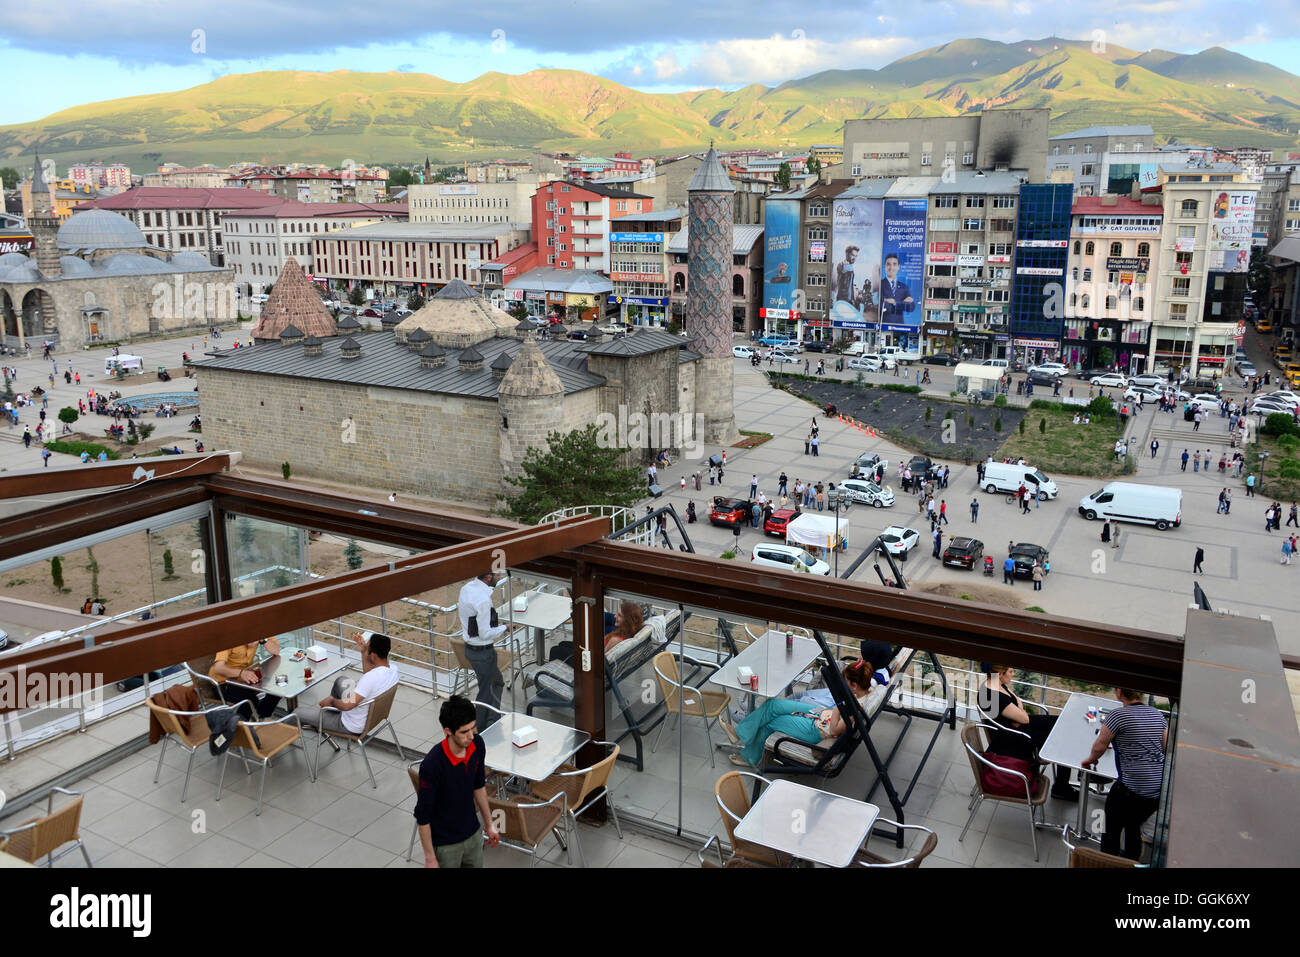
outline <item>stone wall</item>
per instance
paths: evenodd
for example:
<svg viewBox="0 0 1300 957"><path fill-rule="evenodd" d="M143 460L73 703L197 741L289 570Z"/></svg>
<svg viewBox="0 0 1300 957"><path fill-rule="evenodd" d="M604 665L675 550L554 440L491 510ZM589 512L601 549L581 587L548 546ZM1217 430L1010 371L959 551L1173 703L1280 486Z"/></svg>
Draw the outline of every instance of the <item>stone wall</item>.
<svg viewBox="0 0 1300 957"><path fill-rule="evenodd" d="M276 469L287 459L295 475L353 482L371 489L403 491L493 508L502 483L500 415L496 401L455 396L198 368L205 445L211 449L240 450L252 465ZM349 437L343 420L350 418L355 432Z"/></svg>

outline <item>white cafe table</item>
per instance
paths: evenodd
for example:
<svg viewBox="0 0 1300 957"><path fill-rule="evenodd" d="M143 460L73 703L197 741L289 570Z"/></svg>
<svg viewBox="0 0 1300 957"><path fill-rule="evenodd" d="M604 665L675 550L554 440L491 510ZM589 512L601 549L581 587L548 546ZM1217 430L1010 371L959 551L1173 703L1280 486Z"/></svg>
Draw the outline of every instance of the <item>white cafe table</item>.
<svg viewBox="0 0 1300 957"><path fill-rule="evenodd" d="M572 602L569 597L542 592L530 591L514 598L526 597L527 607L523 610L516 610L511 600L497 607L498 621L535 629L534 636L536 660L539 665L545 660L544 642L546 634L564 624L572 615Z"/></svg>
<svg viewBox="0 0 1300 957"><path fill-rule="evenodd" d="M877 806L781 779L771 783L734 829L736 838L776 850L796 858L838 868L848 867L869 834L879 814Z"/></svg>
<svg viewBox="0 0 1300 957"><path fill-rule="evenodd" d="M1039 752L1042 761L1079 770L1081 775L1076 832L1081 839L1091 837L1085 828L1089 793L1088 782L1092 775L1112 781L1117 779L1118 775L1113 748L1108 748L1092 770L1081 766L1090 752L1103 723L1104 714L1099 713L1117 710L1121 705L1115 698L1104 698L1077 692L1071 694ZM1095 721L1087 720L1088 707L1098 707L1099 715Z"/></svg>
<svg viewBox="0 0 1300 957"><path fill-rule="evenodd" d="M796 634L792 636L792 648L787 652L784 632L768 631L722 665L708 680L713 684L767 698L778 697L822 653L817 641ZM742 681L737 675L737 669L747 665L759 678L756 690L748 681Z"/></svg>
<svg viewBox="0 0 1300 957"><path fill-rule="evenodd" d="M548 778L590 740L590 735L585 732L517 712L506 712L497 720L479 732L485 747L485 766L506 776L522 778L535 783ZM524 747L518 747L513 744L512 737L514 730L530 725L538 730L538 741Z"/></svg>

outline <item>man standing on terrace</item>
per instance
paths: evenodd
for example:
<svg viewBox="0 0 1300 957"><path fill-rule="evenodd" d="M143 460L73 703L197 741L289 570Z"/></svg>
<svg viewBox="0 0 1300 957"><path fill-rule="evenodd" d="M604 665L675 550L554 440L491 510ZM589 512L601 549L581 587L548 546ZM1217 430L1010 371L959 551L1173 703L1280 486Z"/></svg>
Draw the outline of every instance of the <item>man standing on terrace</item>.
<svg viewBox="0 0 1300 957"><path fill-rule="evenodd" d="M465 697L454 695L440 707L440 721L446 737L429 751L420 767L417 802L414 814L427 868L483 867L483 836L494 848L500 841L493 824L486 793L484 742L477 732L474 707Z"/></svg>
<svg viewBox="0 0 1300 957"><path fill-rule="evenodd" d="M499 579L490 571L467 582L460 591L457 602L457 610L466 647L466 657L474 668L478 685L477 701L499 708L505 681L498 667L495 640L507 631L507 626L498 622L498 616L492 603L493 589ZM479 711L480 726L487 727L499 717L494 712L482 707Z"/></svg>

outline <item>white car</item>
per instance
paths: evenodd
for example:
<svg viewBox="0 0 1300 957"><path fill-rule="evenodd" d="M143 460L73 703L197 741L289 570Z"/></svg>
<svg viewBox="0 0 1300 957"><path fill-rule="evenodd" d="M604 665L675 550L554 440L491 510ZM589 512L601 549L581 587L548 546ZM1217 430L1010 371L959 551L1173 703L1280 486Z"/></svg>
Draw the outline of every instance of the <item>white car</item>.
<svg viewBox="0 0 1300 957"><path fill-rule="evenodd" d="M845 479L836 487L849 495L849 499L855 503L866 504L878 508L892 506L894 502L894 494L889 487L883 487L862 479Z"/></svg>
<svg viewBox="0 0 1300 957"><path fill-rule="evenodd" d="M885 528L881 534L881 546L892 555L905 557L910 550L915 547L919 540L919 534L914 528L892 525Z"/></svg>
<svg viewBox="0 0 1300 957"><path fill-rule="evenodd" d="M1220 401L1218 396L1210 393L1199 393L1191 397L1191 402L1201 405L1205 409L1217 409Z"/></svg>
<svg viewBox="0 0 1300 957"><path fill-rule="evenodd" d="M1131 386L1124 392L1124 399L1132 401L1141 398L1142 403L1157 402L1162 394L1159 390L1150 388L1137 386Z"/></svg>
<svg viewBox="0 0 1300 957"><path fill-rule="evenodd" d="M1247 360L1239 360L1236 367L1238 374L1243 377L1253 377L1258 374L1256 368L1253 363Z"/></svg>
<svg viewBox="0 0 1300 957"><path fill-rule="evenodd" d="M1140 374L1129 379L1129 385L1138 386L1149 389L1162 390L1168 386L1168 382L1164 377L1153 374Z"/></svg>
<svg viewBox="0 0 1300 957"><path fill-rule="evenodd" d="M1294 414L1295 407L1279 400L1273 400L1267 397L1260 397L1253 402L1249 408L1249 412L1261 412L1265 414L1277 413Z"/></svg>
<svg viewBox="0 0 1300 957"><path fill-rule="evenodd" d="M869 353L862 356L863 359L875 359L879 361L883 369L891 370L896 368L897 362L893 356L883 354Z"/></svg>
<svg viewBox="0 0 1300 957"><path fill-rule="evenodd" d="M774 350L768 356L769 360L779 363L797 363L802 361L795 356L778 350Z"/></svg>
<svg viewBox="0 0 1300 957"><path fill-rule="evenodd" d="M878 356L871 355L869 356L855 357L848 360L847 368L851 370L856 370L874 372L879 372L882 368L882 362Z"/></svg>
<svg viewBox="0 0 1300 957"><path fill-rule="evenodd" d="M1060 363L1045 363L1038 365L1029 367L1027 372L1032 373L1036 372L1060 377L1064 376L1069 372L1068 367Z"/></svg>
<svg viewBox="0 0 1300 957"><path fill-rule="evenodd" d="M738 345L733 347L733 357L750 359L753 355L753 351L749 346Z"/></svg>
<svg viewBox="0 0 1300 957"><path fill-rule="evenodd" d="M1259 398L1267 398L1280 401L1295 407L1300 406L1300 394L1289 390L1277 390L1257 397Z"/></svg>
<svg viewBox="0 0 1300 957"><path fill-rule="evenodd" d="M752 548L751 561L759 565L787 570L793 572L805 572L816 575L830 575L830 567L827 563L815 558L805 549L799 546L771 543L759 543Z"/></svg>
<svg viewBox="0 0 1300 957"><path fill-rule="evenodd" d="M1108 373L1091 378L1090 383L1093 385L1105 387L1114 387L1123 388L1127 385L1127 381L1125 377L1117 373Z"/></svg>

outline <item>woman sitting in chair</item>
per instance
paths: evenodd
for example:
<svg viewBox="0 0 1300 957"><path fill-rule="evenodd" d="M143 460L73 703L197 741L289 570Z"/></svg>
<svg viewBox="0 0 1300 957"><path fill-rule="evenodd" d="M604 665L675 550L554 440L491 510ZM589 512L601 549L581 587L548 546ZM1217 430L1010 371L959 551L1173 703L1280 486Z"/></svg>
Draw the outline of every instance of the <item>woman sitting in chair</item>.
<svg viewBox="0 0 1300 957"><path fill-rule="evenodd" d="M740 755L731 755L733 764L757 767L762 757L767 737L776 732L808 744L816 744L843 734L848 726L841 716L838 706L829 708L784 698L773 698L766 701L733 728L725 716L719 718L719 723L733 743L743 745ZM869 663L858 661L844 667L842 674L852 693L861 704L870 692L872 669Z"/></svg>
<svg viewBox="0 0 1300 957"><path fill-rule="evenodd" d="M624 600L615 614L612 629L605 635L604 646L607 652L621 641L633 637L640 631L644 624L642 609L636 602ZM552 649L549 656L549 661L561 661L567 664L573 664L574 644L570 641L564 641L556 644Z"/></svg>
<svg viewBox="0 0 1300 957"><path fill-rule="evenodd" d="M1036 751L1045 743L1058 717L1044 714L1030 714L1012 688L1015 677L1014 669L1006 665L990 665L985 684L977 698L980 710L988 720L1006 730L990 730L988 753L1017 758L1033 763ZM1051 793L1052 797L1066 801L1078 801L1078 789L1069 784L1070 768L1058 765Z"/></svg>

